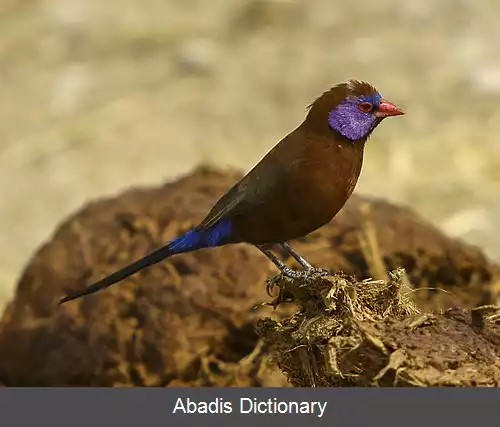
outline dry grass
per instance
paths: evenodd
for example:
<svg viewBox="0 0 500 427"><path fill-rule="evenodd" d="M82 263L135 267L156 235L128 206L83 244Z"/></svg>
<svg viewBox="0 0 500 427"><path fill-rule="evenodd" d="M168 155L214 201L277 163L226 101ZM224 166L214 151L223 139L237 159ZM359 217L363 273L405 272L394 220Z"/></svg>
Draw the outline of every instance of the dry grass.
<svg viewBox="0 0 500 427"><path fill-rule="evenodd" d="M307 281L282 278L278 283L280 291L272 305L276 306L283 302L294 301L300 309L292 316L281 320L264 319L257 321L257 332L270 347L270 360L276 363L293 386L319 387L330 386L498 386L500 382L500 365L497 352L500 338L499 313L500 307L492 305L478 307L469 311L457 308L438 313L422 313L411 299L411 291L406 287L403 268L389 273L388 280L366 280L358 283L355 278L340 274L323 277L312 277Z"/></svg>
<svg viewBox="0 0 500 427"><path fill-rule="evenodd" d="M384 0L371 4L361 0L263 0L207 1L124 0L118 3L89 0L1 0L0 5L0 59L2 63L0 110L0 220L4 231L0 240L0 300L9 296L21 268L35 248L67 214L78 208L86 200L119 191L129 186L156 183L185 171L201 161L250 168L276 141L300 122L307 104L331 84L352 77L370 80L390 99L405 107L409 115L381 126L369 144L360 190L410 203L455 235L463 236L485 247L494 256L500 255L498 236L500 201L491 195L499 191L500 73L500 7L496 1L451 0L412 2Z"/></svg>

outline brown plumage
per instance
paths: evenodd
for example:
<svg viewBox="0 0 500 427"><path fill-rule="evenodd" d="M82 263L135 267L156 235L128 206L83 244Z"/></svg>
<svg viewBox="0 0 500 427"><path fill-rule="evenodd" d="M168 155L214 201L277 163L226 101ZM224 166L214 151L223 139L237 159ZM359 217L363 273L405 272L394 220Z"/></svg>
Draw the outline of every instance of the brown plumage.
<svg viewBox="0 0 500 427"><path fill-rule="evenodd" d="M308 234L331 220L342 207L350 196L357 182L362 167L364 142L352 144L342 140L332 140L331 136L310 132L306 121L271 150L239 183L223 196L199 227L209 228L222 218L232 217L234 221L234 234L232 240L258 244L282 242Z"/></svg>
<svg viewBox="0 0 500 427"><path fill-rule="evenodd" d="M386 117L404 114L399 108L382 98L376 89L366 82L350 81L338 85L325 92L312 103L302 124L279 142L254 168L222 197L198 226L143 258L81 291L72 294L62 299L63 302L100 290L170 256L203 248L243 242L253 244L272 260L282 273L292 277L296 277L317 270L295 252L287 241L306 235L330 221L344 205L354 190L362 168L364 147L367 139L376 126ZM281 262L268 248L268 244L279 244L286 250L304 267L305 271L292 270Z"/></svg>

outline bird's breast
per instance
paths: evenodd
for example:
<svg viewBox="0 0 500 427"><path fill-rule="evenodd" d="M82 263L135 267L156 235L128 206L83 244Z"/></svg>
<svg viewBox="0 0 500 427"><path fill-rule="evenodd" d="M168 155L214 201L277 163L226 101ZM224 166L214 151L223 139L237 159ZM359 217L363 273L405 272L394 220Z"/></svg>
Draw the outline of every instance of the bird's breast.
<svg viewBox="0 0 500 427"><path fill-rule="evenodd" d="M340 150L330 150L316 155L304 160L302 167L296 169L294 179L294 186L295 198L290 197L290 204L288 208L290 212L290 220L299 223L303 222L304 228L309 228L310 232L330 221L344 205L351 195L355 188L361 171L362 161L362 153L348 151L347 153Z"/></svg>

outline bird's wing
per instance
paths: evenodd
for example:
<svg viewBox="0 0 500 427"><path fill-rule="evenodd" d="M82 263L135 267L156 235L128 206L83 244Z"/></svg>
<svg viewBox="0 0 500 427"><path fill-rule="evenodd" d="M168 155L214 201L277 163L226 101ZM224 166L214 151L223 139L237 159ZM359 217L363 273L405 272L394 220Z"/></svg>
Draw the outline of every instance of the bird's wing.
<svg viewBox="0 0 500 427"><path fill-rule="evenodd" d="M197 228L206 229L214 225L222 219L236 215L240 212L244 211L244 208L246 196L246 192L244 191L246 187L242 181L240 181L221 197L208 214L203 221L199 224Z"/></svg>
<svg viewBox="0 0 500 427"><path fill-rule="evenodd" d="M267 203L269 197L274 196L279 190L282 182L285 178L287 172L280 163L273 162L273 156L268 155L225 194L218 201L197 228L208 228L214 225L221 220L226 218L233 217L243 214L250 214L254 209L258 209Z"/></svg>
<svg viewBox="0 0 500 427"><path fill-rule="evenodd" d="M294 168L293 164L297 165L297 157L302 149L301 144L289 146L288 141L297 136L296 131L285 137L244 177L236 184L224 195L219 200L197 228L208 228L214 225L221 220L227 218L249 213L254 210L267 203L269 197L273 197L281 192L283 187L283 183L288 181L287 176L292 172Z"/></svg>

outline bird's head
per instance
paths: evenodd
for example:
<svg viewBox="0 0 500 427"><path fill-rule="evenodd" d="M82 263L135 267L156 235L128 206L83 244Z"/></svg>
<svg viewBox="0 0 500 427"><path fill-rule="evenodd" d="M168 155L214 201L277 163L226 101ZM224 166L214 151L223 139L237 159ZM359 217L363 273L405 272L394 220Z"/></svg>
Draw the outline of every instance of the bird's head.
<svg viewBox="0 0 500 427"><path fill-rule="evenodd" d="M378 91L368 83L351 80L351 81L337 85L321 96L312 104L306 121L321 128L336 132L351 141L366 140L374 129L384 118L392 116L403 115L404 113L399 107L384 99Z"/></svg>

